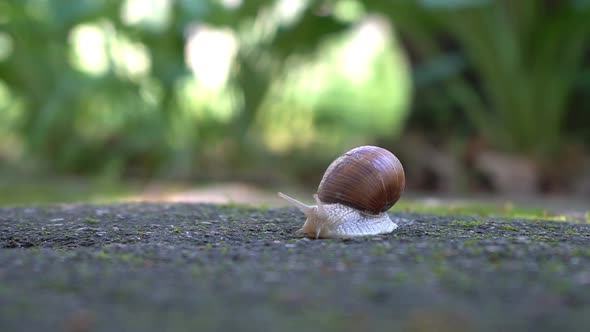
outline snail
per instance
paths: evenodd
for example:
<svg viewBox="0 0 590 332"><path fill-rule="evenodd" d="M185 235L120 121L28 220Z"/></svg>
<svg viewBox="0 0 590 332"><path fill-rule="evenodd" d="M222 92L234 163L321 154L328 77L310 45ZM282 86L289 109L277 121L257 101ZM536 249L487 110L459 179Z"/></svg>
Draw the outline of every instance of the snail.
<svg viewBox="0 0 590 332"><path fill-rule="evenodd" d="M313 238L347 238L390 233L398 227L386 213L399 199L404 189L405 179L403 168L397 157L386 149L374 146L363 146L352 149L339 157L329 165L318 187L317 193L313 195L316 205L307 205L291 197L279 192L278 195L296 207L306 215L307 219L302 228L297 231L295 235L306 235Z"/></svg>

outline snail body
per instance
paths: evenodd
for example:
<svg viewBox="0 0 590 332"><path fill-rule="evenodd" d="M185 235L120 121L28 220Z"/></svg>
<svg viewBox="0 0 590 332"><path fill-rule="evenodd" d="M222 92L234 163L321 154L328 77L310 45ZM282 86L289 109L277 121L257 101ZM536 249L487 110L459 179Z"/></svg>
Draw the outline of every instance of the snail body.
<svg viewBox="0 0 590 332"><path fill-rule="evenodd" d="M314 196L317 205L307 205L282 193L278 194L304 213L307 219L303 227L295 234L318 238L345 238L390 233L398 227L385 212L397 202L403 192L405 184L405 178L403 168L398 159L390 152L382 148L371 146L362 146L351 150L336 159L327 169L318 187L318 192Z"/></svg>

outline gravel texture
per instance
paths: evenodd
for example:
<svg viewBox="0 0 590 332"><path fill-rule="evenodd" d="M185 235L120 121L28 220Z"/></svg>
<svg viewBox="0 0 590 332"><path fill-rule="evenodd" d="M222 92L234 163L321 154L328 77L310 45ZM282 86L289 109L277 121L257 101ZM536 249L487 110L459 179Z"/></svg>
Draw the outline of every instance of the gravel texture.
<svg viewBox="0 0 590 332"><path fill-rule="evenodd" d="M182 204L124 204L103 206L81 205L61 205L33 208L0 208L0 331L306 331L310 330L341 331L379 330L384 331L590 331L590 224L457 216L449 217L392 212L391 216L400 226L393 234L347 240L312 240L295 237L294 233L304 222L303 214L292 208L268 210L238 207Z"/></svg>

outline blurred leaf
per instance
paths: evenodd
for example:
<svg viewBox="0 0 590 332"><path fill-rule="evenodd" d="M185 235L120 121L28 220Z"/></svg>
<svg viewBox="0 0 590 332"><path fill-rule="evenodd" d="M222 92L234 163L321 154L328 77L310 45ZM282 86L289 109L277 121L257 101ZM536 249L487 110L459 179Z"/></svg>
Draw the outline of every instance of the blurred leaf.
<svg viewBox="0 0 590 332"><path fill-rule="evenodd" d="M459 76L467 67L467 62L462 54L458 53L449 53L451 52L437 56L433 56L432 58L425 61L417 66L414 71L414 84L418 87L435 83L449 79L451 77Z"/></svg>
<svg viewBox="0 0 590 332"><path fill-rule="evenodd" d="M554 3L550 2L497 0L493 1L440 1L400 1L388 8L381 2L366 1L368 7L380 9L388 13L398 29L411 39L411 47L425 58L443 62L426 61L426 65L419 65L416 74L420 88L423 81L436 83L431 77L436 77L442 90L468 116L473 126L493 144L502 149L531 154L543 154L548 151L556 151L562 140L563 120L567 111L566 104L576 80L576 73L580 68L583 54L588 45L590 14L587 10L568 2ZM461 68L454 61L446 62L457 51L447 49L436 38L442 34L459 45L469 66L465 68L477 75L479 86L465 81L466 71L460 73Z"/></svg>
<svg viewBox="0 0 590 332"><path fill-rule="evenodd" d="M228 26L237 29L246 21L256 18L260 11L273 5L276 1L272 0L260 0L242 1L238 8L229 8L221 1L209 0L206 21L210 24L216 26Z"/></svg>
<svg viewBox="0 0 590 332"><path fill-rule="evenodd" d="M303 13L301 19L292 25L280 27L272 43L272 51L282 57L297 53L309 53L316 50L319 45L328 36L342 32L349 28L351 24L340 22L330 15L323 15L316 13L319 9L313 6L309 6Z"/></svg>

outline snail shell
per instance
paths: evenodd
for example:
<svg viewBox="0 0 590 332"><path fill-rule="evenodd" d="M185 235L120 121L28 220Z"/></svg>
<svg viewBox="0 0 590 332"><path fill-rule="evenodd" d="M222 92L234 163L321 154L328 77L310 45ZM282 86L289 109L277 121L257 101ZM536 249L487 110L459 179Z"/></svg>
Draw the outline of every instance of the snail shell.
<svg viewBox="0 0 590 332"><path fill-rule="evenodd" d="M351 150L336 159L327 169L318 187L318 196L323 203L340 203L369 213L376 214L389 210L399 199L405 187L405 178L403 168L399 160L388 150L374 146L362 146Z"/></svg>
<svg viewBox="0 0 590 332"><path fill-rule="evenodd" d="M351 150L336 159L327 169L318 187L318 193L313 196L318 205L308 206L282 193L278 195L300 209L307 217L305 224L297 233L317 238L342 238L389 233L398 227L385 212L395 204L403 192L405 184L405 178L403 168L399 160L390 152L382 148L373 146L362 146Z"/></svg>

